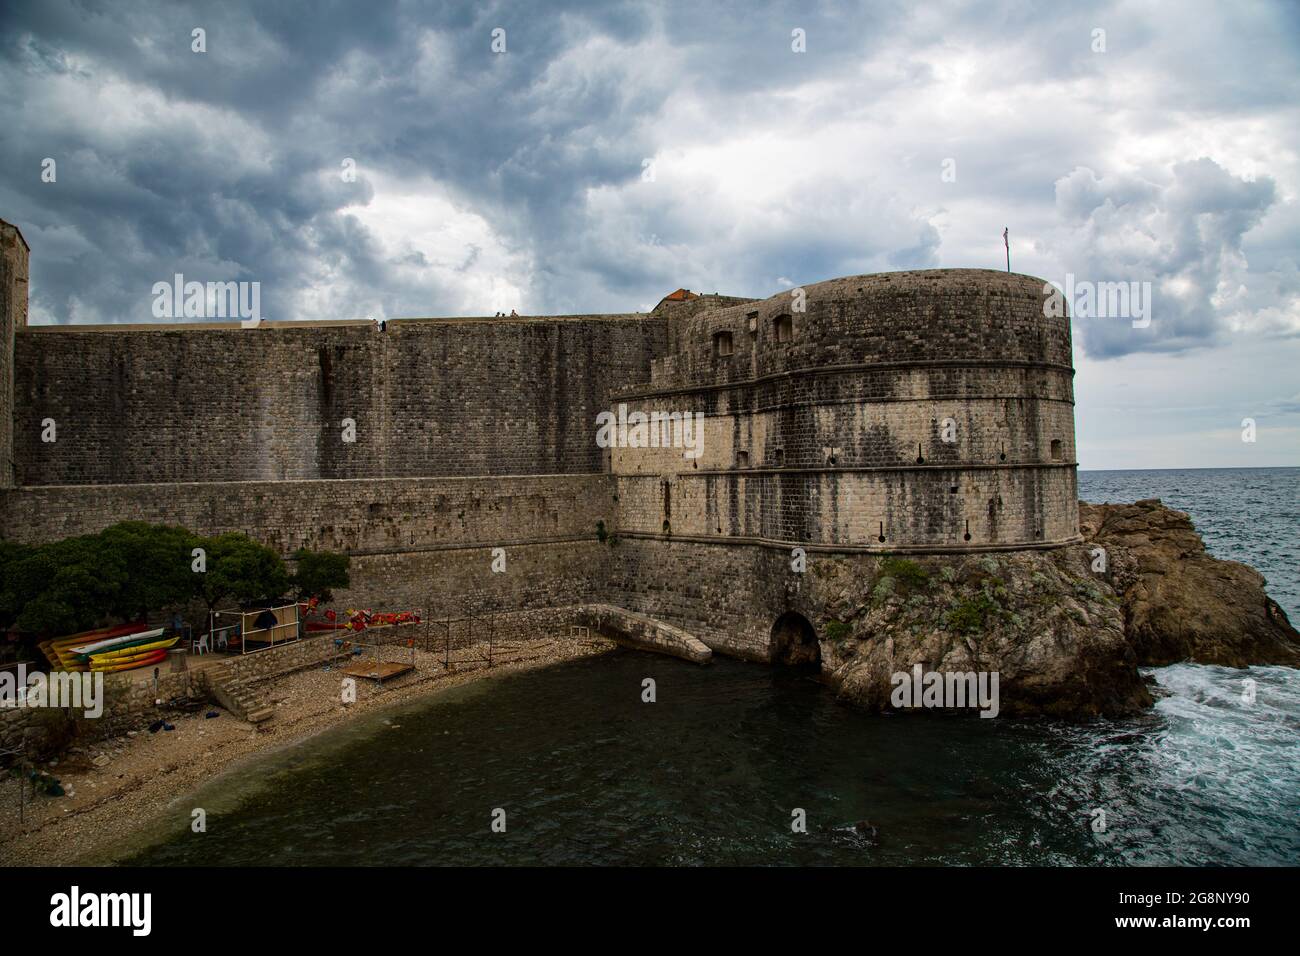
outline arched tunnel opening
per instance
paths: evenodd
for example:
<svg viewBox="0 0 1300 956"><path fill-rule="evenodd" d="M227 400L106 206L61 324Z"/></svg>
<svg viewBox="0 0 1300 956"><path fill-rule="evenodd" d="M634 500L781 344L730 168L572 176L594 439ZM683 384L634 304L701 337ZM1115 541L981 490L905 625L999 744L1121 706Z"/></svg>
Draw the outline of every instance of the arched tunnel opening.
<svg viewBox="0 0 1300 956"><path fill-rule="evenodd" d="M773 665L788 666L816 666L820 664L820 650L815 630L807 618L797 612L791 611L780 616L773 625L770 644L771 652L770 658Z"/></svg>

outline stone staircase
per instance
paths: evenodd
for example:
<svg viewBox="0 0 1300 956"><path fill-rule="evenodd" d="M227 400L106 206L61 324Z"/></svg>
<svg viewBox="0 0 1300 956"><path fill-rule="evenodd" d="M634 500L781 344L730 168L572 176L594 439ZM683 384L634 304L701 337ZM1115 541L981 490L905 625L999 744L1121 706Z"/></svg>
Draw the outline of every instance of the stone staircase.
<svg viewBox="0 0 1300 956"><path fill-rule="evenodd" d="M246 682L236 680L228 675L206 674L206 682L209 690L218 703L239 719L255 724L265 721L274 715L274 708L256 689Z"/></svg>

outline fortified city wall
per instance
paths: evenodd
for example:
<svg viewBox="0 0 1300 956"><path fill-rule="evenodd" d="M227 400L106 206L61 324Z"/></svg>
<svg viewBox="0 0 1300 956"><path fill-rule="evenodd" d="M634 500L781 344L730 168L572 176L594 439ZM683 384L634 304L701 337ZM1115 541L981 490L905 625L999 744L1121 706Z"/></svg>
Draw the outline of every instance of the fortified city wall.
<svg viewBox="0 0 1300 956"><path fill-rule="evenodd" d="M710 297L663 303L648 315L394 320L381 333L370 322L77 326L27 327L27 247L15 227L0 223L0 335L13 345L0 358L0 535L30 543L94 531L128 518L181 524L201 533L241 530L286 554L303 545L353 554L353 588L339 600L443 616L596 603L620 606L683 628L717 650L762 660L773 656L773 620L794 609L815 622L819 604L789 567L793 547L824 560L861 562L881 553L1040 549L1078 540L1069 318L1045 318L1041 279L982 270L938 270L840 278L762 300ZM677 447L599 446L596 416L623 406L625 415L674 412L702 417L698 458ZM491 548L506 548L507 572L491 571ZM56 423L57 441L41 440L48 420Z"/></svg>

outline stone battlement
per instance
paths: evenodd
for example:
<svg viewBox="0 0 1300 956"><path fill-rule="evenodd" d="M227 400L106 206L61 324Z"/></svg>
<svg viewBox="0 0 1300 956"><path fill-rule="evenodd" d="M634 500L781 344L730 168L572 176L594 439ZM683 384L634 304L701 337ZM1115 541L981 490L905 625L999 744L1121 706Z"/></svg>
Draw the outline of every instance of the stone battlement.
<svg viewBox="0 0 1300 956"><path fill-rule="evenodd" d="M930 270L839 278L759 299L684 295L645 314L394 319L381 332L369 320L270 322L245 330L237 322L27 327L27 248L16 228L0 222L0 457L0 514L6 539L37 541L93 531L126 518L179 523L205 534L240 529L286 553L303 545L353 553L354 589L339 600L408 606L448 615L606 602L684 628L715 649L759 659L772 656L771 621L799 604L798 579L789 568L792 548L855 560L867 555L1051 548L1078 540L1070 320L1045 316L1042 279L987 270ZM598 415L623 407L628 417L674 414L698 424L698 455L643 435L607 448L597 442ZM494 575L488 555L493 547L508 548L508 572Z"/></svg>

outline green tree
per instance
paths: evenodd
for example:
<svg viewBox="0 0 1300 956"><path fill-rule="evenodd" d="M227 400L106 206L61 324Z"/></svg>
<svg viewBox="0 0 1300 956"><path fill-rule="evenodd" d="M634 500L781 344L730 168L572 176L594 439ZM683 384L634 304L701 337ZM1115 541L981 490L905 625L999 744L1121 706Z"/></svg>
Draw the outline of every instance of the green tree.
<svg viewBox="0 0 1300 956"><path fill-rule="evenodd" d="M36 551L35 547L7 540L0 540L0 629L7 629L13 625L25 604L37 591L32 591L27 582L19 578L19 570Z"/></svg>
<svg viewBox="0 0 1300 956"><path fill-rule="evenodd" d="M142 522L123 522L112 526L99 534L106 552L120 560L125 569L125 578L111 611L112 615L125 619L132 619L143 616L150 611L182 604L194 595L196 575L191 566L193 548L197 546L198 538L184 528L164 525L152 525Z"/></svg>
<svg viewBox="0 0 1300 956"><path fill-rule="evenodd" d="M97 534L66 539L42 545L12 569L24 601L16 621L19 630L38 633L70 633L95 627L112 617L126 583L127 571L122 555L107 547Z"/></svg>
<svg viewBox="0 0 1300 956"><path fill-rule="evenodd" d="M283 561L273 550L256 542L243 533L231 532L214 537L197 539L193 545L206 551L206 573L194 574L195 594L204 601L210 611L215 610L220 603L229 599L245 602L282 595L289 586L290 577Z"/></svg>
<svg viewBox="0 0 1300 956"><path fill-rule="evenodd" d="M348 555L331 552L316 552L303 548L294 553L293 558L296 563L296 570L292 578L292 583L299 601L317 597L324 603L333 600L333 588L347 588L350 584L349 568L351 559Z"/></svg>
<svg viewBox="0 0 1300 956"><path fill-rule="evenodd" d="M283 595L291 582L283 560L272 550L237 532L202 539L179 527L124 521L96 535L79 536L31 547L0 541L0 626L14 625L32 635L69 634L178 605L198 596L212 609L223 600L249 601ZM192 550L202 546L206 552L206 573L192 570ZM316 572L324 582L339 581L336 570ZM346 564L341 584L346 584Z"/></svg>

